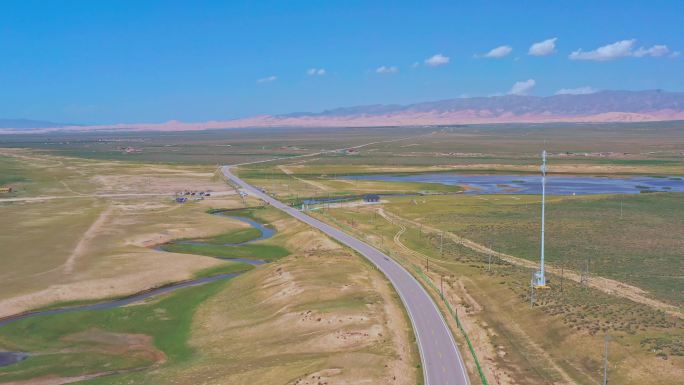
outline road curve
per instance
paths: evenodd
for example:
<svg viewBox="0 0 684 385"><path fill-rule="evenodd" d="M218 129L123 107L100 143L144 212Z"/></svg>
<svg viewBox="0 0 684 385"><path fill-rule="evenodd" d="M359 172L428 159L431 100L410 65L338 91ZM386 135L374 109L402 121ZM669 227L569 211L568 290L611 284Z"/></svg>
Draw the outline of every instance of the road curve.
<svg viewBox="0 0 684 385"><path fill-rule="evenodd" d="M384 253L336 228L311 217L306 214L275 199L247 183L232 173L229 166L222 166L222 173L231 181L242 188L247 193L259 198L293 217L314 227L333 238L357 251L373 263L390 281L398 293L410 317L419 347L424 376L426 385L469 385L466 369L453 337L441 313L430 296L418 281L398 263Z"/></svg>

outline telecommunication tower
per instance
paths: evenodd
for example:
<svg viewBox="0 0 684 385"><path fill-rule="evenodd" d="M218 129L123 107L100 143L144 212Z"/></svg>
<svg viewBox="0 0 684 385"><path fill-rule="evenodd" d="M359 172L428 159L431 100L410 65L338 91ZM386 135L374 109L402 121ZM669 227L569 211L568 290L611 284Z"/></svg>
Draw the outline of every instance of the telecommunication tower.
<svg viewBox="0 0 684 385"><path fill-rule="evenodd" d="M542 178L541 182L542 186L542 199L541 222L541 249L540 266L539 270L535 272L532 285L536 288L546 288L545 270L544 263L544 241L545 219L545 190L547 166L546 163L547 157L547 153L545 149L542 153L542 161L541 172Z"/></svg>

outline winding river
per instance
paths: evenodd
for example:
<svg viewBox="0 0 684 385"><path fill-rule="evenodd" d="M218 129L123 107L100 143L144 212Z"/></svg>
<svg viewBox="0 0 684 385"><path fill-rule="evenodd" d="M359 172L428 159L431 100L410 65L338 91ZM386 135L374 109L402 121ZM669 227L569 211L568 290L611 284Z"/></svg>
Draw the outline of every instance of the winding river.
<svg viewBox="0 0 684 385"><path fill-rule="evenodd" d="M0 328L10 323L25 319L67 313L100 310L115 308L138 302L183 288L197 286L221 280L232 278L242 273L229 273L227 274L220 274L208 277L203 277L175 283L152 289L123 298L98 303L65 307L52 309L40 310L28 312L0 319ZM267 239L275 235L276 231L250 218L238 216L233 216L229 215L224 212L218 212L213 214L244 222L256 229L262 234L258 237L244 242L233 244L225 244L226 247L233 247L242 245ZM23 352L0 352L0 367L9 365L20 362L28 358L31 354ZM265 261L245 258L235 258L230 261L242 262L253 265L260 265L266 263Z"/></svg>

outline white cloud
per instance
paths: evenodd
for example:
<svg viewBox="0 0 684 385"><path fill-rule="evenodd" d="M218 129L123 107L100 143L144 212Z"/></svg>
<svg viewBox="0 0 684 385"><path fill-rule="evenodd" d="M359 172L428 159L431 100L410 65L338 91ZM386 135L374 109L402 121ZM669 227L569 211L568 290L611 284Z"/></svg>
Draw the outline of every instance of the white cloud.
<svg viewBox="0 0 684 385"><path fill-rule="evenodd" d="M545 56L550 55L556 52L555 47L556 49L556 44L557 38L553 38L532 44L528 50L528 54L534 56Z"/></svg>
<svg viewBox="0 0 684 385"><path fill-rule="evenodd" d="M667 55L671 52L666 45L655 45L647 48L642 46L635 50L636 39L630 39L620 41L600 47L592 51L583 51L580 49L575 51L570 54L569 58L573 60L582 60L605 61L626 57L635 57L639 58L648 56L653 57L662 57Z"/></svg>
<svg viewBox="0 0 684 385"><path fill-rule="evenodd" d="M675 51L673 52L668 56L672 58L676 58L680 56L681 56L681 52L679 51Z"/></svg>
<svg viewBox="0 0 684 385"><path fill-rule="evenodd" d="M431 57L425 60L424 62L426 65L434 67L448 64L450 62L450 58L441 54L436 54Z"/></svg>
<svg viewBox="0 0 684 385"><path fill-rule="evenodd" d="M322 76L326 75L327 71L323 68L311 68L307 70L307 74L311 76Z"/></svg>
<svg viewBox="0 0 684 385"><path fill-rule="evenodd" d="M666 45L655 45L649 48L641 47L633 52L633 56L638 57L650 56L654 57L658 57L667 55L670 51Z"/></svg>
<svg viewBox="0 0 684 385"><path fill-rule="evenodd" d="M533 79L529 79L525 81L519 81L514 84L508 93L512 95L524 95L528 93L533 89L537 82Z"/></svg>
<svg viewBox="0 0 684 385"><path fill-rule="evenodd" d="M636 41L634 38L629 40L623 40L597 48L596 50L583 52L581 49L575 51L570 54L569 58L573 60L584 60L605 61L630 56L632 52L634 44Z"/></svg>
<svg viewBox="0 0 684 385"><path fill-rule="evenodd" d="M375 71L376 73L381 74L392 74L397 73L399 72L399 68L395 66L383 66L385 65L378 67Z"/></svg>
<svg viewBox="0 0 684 385"><path fill-rule="evenodd" d="M597 90L589 86L583 86L585 87L571 88L563 88L559 90L554 94L558 95L580 95L596 93L598 91Z"/></svg>
<svg viewBox="0 0 684 385"><path fill-rule="evenodd" d="M474 55L477 57L494 58L499 59L497 58L502 58L506 56L512 52L512 47L505 45L494 48L487 53L483 55Z"/></svg>
<svg viewBox="0 0 684 385"><path fill-rule="evenodd" d="M414 62L411 66L412 68L416 68L420 66L420 63L418 62Z"/></svg>
<svg viewBox="0 0 684 385"><path fill-rule="evenodd" d="M261 78L257 80L257 83L267 83L272 82L278 79L277 78L277 77L273 75L272 76L264 77L266 78Z"/></svg>

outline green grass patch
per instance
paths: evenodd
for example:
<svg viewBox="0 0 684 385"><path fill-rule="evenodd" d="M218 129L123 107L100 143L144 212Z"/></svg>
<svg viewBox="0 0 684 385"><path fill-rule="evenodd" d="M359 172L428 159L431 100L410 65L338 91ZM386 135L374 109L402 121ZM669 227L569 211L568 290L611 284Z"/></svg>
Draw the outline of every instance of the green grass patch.
<svg viewBox="0 0 684 385"><path fill-rule="evenodd" d="M249 207L251 208L231 209L211 209L207 211L209 214L213 214L222 213L226 215L231 216L245 217L253 220L262 222L263 220L262 215L269 209L262 207Z"/></svg>
<svg viewBox="0 0 684 385"><path fill-rule="evenodd" d="M133 354L106 352L97 348L101 343L93 340L83 341L68 338L73 334L90 330L102 330L107 332L145 334L152 337L154 345L166 355L168 360L165 365L170 365L191 360L195 353L187 344L192 318L198 305L217 292L225 285L225 280L200 286L181 289L162 297L159 301L132 306L104 310L69 313L25 319L12 323L0 328L0 346L6 350L31 352L36 355L17 364L0 368L0 382L27 379L45 375L72 376L116 370L131 370L143 368L152 364L149 357Z"/></svg>
<svg viewBox="0 0 684 385"><path fill-rule="evenodd" d="M247 228L234 231L212 237L196 239L186 239L174 241L161 245L160 249L169 252L202 255L226 259L241 258L255 259L266 261L272 261L289 255L289 251L285 248L278 245L266 243L257 243L239 244L258 238L262 234L260 230L253 228ZM235 216L248 217L255 220L261 221L260 215L267 214L265 209L251 209L229 210L214 209L208 212L216 214L220 212L228 213Z"/></svg>
<svg viewBox="0 0 684 385"><path fill-rule="evenodd" d="M27 180L26 175L20 163L13 158L4 156L0 156L0 186L12 183L22 182Z"/></svg>
<svg viewBox="0 0 684 385"><path fill-rule="evenodd" d="M235 258L244 258L257 259L267 261L272 261L287 256L290 252L281 246L264 244L250 244L239 246L228 246L209 244L184 244L170 243L160 247L165 251L179 253L202 255L228 259Z"/></svg>
<svg viewBox="0 0 684 385"><path fill-rule="evenodd" d="M248 228L239 230L209 238L203 238L196 241L204 242L209 244L216 245L236 244L250 241L259 237L262 235L261 231L257 229L253 228Z"/></svg>
<svg viewBox="0 0 684 385"><path fill-rule="evenodd" d="M681 212L684 208L684 194L662 192L655 194L555 197L547 198L546 215L546 259L553 264L563 263L577 271L583 270L588 262L591 273L629 283L646 289L654 296L677 305L682 305L680 290L684 267L681 251L684 246L684 228L681 224ZM388 207L389 211L460 235L508 254L536 261L539 255L540 201L539 196L484 196L425 197L426 203L410 204L409 198L395 198Z"/></svg>
<svg viewBox="0 0 684 385"><path fill-rule="evenodd" d="M227 263L212 267L201 270L195 273L194 275L196 278L200 278L211 277L216 275L223 274L239 273L248 271L254 268L254 266L246 263L240 262L227 262Z"/></svg>

